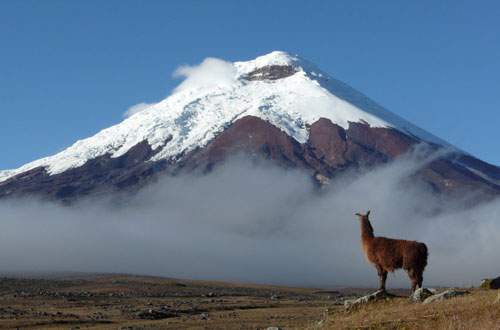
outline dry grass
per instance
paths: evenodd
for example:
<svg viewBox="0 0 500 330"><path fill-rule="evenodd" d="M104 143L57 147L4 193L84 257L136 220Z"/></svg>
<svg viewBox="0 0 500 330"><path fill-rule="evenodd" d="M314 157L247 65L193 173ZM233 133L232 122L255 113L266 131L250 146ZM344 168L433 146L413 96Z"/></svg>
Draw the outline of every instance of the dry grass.
<svg viewBox="0 0 500 330"><path fill-rule="evenodd" d="M136 276L94 276L54 280L37 280L0 278L0 329L77 329L157 329L265 329L271 326L276 326L284 330L295 329L314 329L320 320L327 320L321 330L330 329L416 329L420 330L433 329L500 329L500 310L499 291L484 291L474 290L468 295L426 305L409 303L406 298L408 291L390 290L402 297L369 303L350 312L344 312L344 307L338 305L342 299L368 293L368 289L340 288L336 291L318 291L314 289L197 281L188 281ZM150 309L175 312L174 316L156 320L138 318L136 312ZM340 293L337 300L327 298L336 296L335 292Z"/></svg>
<svg viewBox="0 0 500 330"><path fill-rule="evenodd" d="M317 289L311 289L247 284L176 280L160 278L133 276L92 276L53 280L0 278L0 329L93 329L97 330L114 329L201 329L265 329L271 326L278 326L283 329L295 329L317 321L327 305L331 303L326 297L329 293L316 293ZM137 316L137 312L150 310L174 312L172 317L156 319L145 319Z"/></svg>
<svg viewBox="0 0 500 330"><path fill-rule="evenodd" d="M364 330L368 329L429 330L436 330L440 329L447 330L485 330L500 329L500 294L496 291L488 291L472 290L471 294L442 301L438 301L425 305L421 303L415 304L409 303L407 298L395 298L369 303L353 311L345 312L340 307L328 314L325 325L320 329L359 329ZM314 329L315 325L311 325L308 329Z"/></svg>

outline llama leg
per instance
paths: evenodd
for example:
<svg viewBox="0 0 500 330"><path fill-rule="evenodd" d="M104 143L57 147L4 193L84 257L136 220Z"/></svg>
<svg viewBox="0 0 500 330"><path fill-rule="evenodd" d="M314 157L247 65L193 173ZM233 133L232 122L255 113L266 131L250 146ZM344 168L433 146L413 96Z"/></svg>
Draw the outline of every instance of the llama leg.
<svg viewBox="0 0 500 330"><path fill-rule="evenodd" d="M420 271L417 275L417 284L419 288L422 288L423 276L423 275Z"/></svg>
<svg viewBox="0 0 500 330"><path fill-rule="evenodd" d="M388 272L385 270L379 265L377 265L377 271L380 278L380 290L386 290L385 286Z"/></svg>
<svg viewBox="0 0 500 330"><path fill-rule="evenodd" d="M418 276L416 272L412 269L409 269L408 272L408 274L412 284L412 288L411 289L413 294L415 292L418 280Z"/></svg>
<svg viewBox="0 0 500 330"><path fill-rule="evenodd" d="M381 277L381 289L385 291L386 289L386 281L388 273L388 272L384 270Z"/></svg>

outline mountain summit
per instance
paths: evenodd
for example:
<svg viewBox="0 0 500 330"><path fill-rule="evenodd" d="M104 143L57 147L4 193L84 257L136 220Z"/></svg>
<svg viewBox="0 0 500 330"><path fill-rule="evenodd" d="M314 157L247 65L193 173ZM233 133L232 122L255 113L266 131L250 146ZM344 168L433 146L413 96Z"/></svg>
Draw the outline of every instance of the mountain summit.
<svg viewBox="0 0 500 330"><path fill-rule="evenodd" d="M409 150L413 144L424 142L436 148L447 147L454 151L445 158L438 159L421 171L420 176L438 192L461 191L468 189L480 189L494 195L500 192L500 170L454 148L447 143L385 109L349 86L329 76L313 64L297 56L277 51L249 61L231 63L209 57L197 67L184 66L175 73L186 78L169 97L132 115L119 124L103 130L91 137L77 142L67 149L53 156L40 159L13 170L0 171L0 196L38 194L51 198L71 199L85 195L140 188L162 172L170 175L197 170L206 171L234 152L245 152L268 159L286 167L299 167L307 170L316 181L325 183L346 168L369 167L384 163Z"/></svg>

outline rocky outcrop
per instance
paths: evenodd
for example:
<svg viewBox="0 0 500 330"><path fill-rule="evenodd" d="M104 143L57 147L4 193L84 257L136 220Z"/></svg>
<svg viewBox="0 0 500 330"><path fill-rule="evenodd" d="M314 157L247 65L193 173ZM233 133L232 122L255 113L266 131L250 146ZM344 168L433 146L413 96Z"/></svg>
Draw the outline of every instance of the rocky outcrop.
<svg viewBox="0 0 500 330"><path fill-rule="evenodd" d="M107 154L91 160L79 167L54 175L49 175L45 169L40 167L14 177L0 184L0 197L19 196L30 195L48 199L54 199L66 202L70 202L78 198L89 196L95 196L119 192L132 192L147 184L152 178L154 174L166 168L166 162L147 162L150 158L161 150L152 150L147 142L143 141L130 149L127 153L114 159Z"/></svg>
<svg viewBox="0 0 500 330"><path fill-rule="evenodd" d="M427 298L435 294L436 292L436 290L435 289L427 288L420 288L416 290L415 291L415 292L410 295L409 300L411 302L415 303L424 301Z"/></svg>
<svg viewBox="0 0 500 330"><path fill-rule="evenodd" d="M384 299L394 297L394 295L388 293L387 291L383 290L379 290L371 294L355 299L350 300L346 300L344 303L345 311L349 311L350 310L354 307L359 307L359 306L371 301L380 299Z"/></svg>
<svg viewBox="0 0 500 330"><path fill-rule="evenodd" d="M470 291L451 288L441 293L437 294L435 289L427 288L419 288L413 293L409 296L409 301L414 303L421 302L425 304L431 303L431 302L444 300L467 294L469 294ZM375 301L377 300L391 298L396 297L384 290L379 290L373 293L356 299L352 299L344 301L345 311L348 311L355 307L358 307L371 301Z"/></svg>
<svg viewBox="0 0 500 330"><path fill-rule="evenodd" d="M486 289L490 289L495 290L500 289L500 277L496 277L498 278L490 279L483 279L480 285L481 288Z"/></svg>
<svg viewBox="0 0 500 330"><path fill-rule="evenodd" d="M435 301L439 301L452 298L470 293L469 291L465 290L456 289L452 288L453 289L449 289L444 292L430 296L423 301L424 305Z"/></svg>
<svg viewBox="0 0 500 330"><path fill-rule="evenodd" d="M269 160L286 168L302 168L311 174L318 184L326 184L346 169L368 169L385 163L407 152L421 141L390 128L375 128L363 123L351 123L347 130L325 118L321 118L309 126L309 139L307 143L301 144L268 122L254 116L247 116L238 120L219 135L203 149L184 156L176 166L176 170L189 171L195 168L203 172L212 168L219 162L236 153L245 153L253 157L259 157ZM435 160L420 170L414 178L423 181L436 193L453 194L482 190L486 196L497 196L500 192L500 187L487 185L483 179L466 168L474 165L467 165L461 155L455 154ZM493 172L492 167L486 167L488 171Z"/></svg>
<svg viewBox="0 0 500 330"><path fill-rule="evenodd" d="M286 65L269 65L257 69L249 73L244 79L251 81L266 80L275 80L285 78L290 76L296 73L296 69L292 66Z"/></svg>
<svg viewBox="0 0 500 330"><path fill-rule="evenodd" d="M493 280L490 284L490 289L500 289L500 277L497 277L497 278Z"/></svg>

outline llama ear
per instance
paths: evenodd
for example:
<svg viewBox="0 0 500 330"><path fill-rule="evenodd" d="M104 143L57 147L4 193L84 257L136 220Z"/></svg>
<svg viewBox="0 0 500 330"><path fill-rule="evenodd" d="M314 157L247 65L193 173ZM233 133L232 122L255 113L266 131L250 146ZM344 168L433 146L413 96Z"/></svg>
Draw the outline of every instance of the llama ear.
<svg viewBox="0 0 500 330"><path fill-rule="evenodd" d="M366 215L367 217L370 213L370 212L369 210Z"/></svg>

